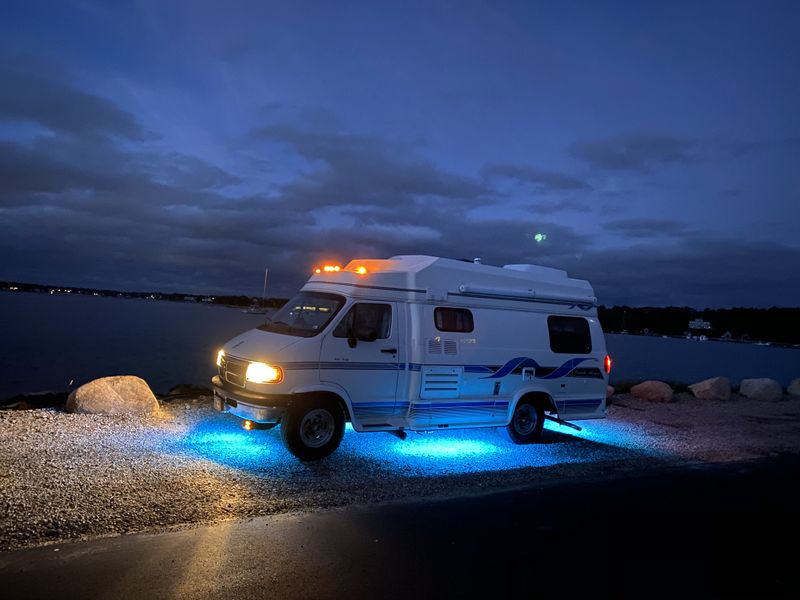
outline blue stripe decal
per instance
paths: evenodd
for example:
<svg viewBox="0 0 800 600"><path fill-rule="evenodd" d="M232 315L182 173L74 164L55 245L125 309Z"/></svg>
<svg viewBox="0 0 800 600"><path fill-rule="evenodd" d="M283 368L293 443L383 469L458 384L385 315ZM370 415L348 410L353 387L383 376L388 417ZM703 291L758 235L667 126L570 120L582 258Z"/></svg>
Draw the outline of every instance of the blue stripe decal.
<svg viewBox="0 0 800 600"><path fill-rule="evenodd" d="M530 368L534 369L534 376L536 368L542 368L534 359L527 357L517 357L510 360L497 369L484 365L426 365L418 363L366 362L297 362L282 363L282 367L286 370L361 370L365 371L372 370L404 371L419 372L426 366L434 366L462 368L465 373L480 374L490 373L484 379L491 379L502 378L519 369ZM594 357L571 358L551 372L538 378L546 380L558 379L569 374L580 364L587 361L597 361Z"/></svg>
<svg viewBox="0 0 800 600"><path fill-rule="evenodd" d="M413 409L443 408L458 407L494 407L496 403L492 402L476 401L472 402L466 401L461 402L443 403L414 403Z"/></svg>
<svg viewBox="0 0 800 600"><path fill-rule="evenodd" d="M531 368L536 369L542 367L534 359L527 357L517 357L510 360L504 365L492 374L483 378L503 378L517 369ZM539 378L542 379L555 379L560 378L568 374L580 364L589 360L597 360L591 357L583 358L572 358L550 373Z"/></svg>

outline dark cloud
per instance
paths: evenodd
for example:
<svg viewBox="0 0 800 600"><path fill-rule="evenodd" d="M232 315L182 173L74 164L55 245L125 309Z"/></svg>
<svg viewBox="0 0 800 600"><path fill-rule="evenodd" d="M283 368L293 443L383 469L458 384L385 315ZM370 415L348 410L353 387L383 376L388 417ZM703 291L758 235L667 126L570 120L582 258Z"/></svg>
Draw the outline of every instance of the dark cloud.
<svg viewBox="0 0 800 600"><path fill-rule="evenodd" d="M526 207L526 210L541 215L550 215L556 213L568 211L590 212L593 208L587 203L571 198L557 200L541 200Z"/></svg>
<svg viewBox="0 0 800 600"><path fill-rule="evenodd" d="M683 222L671 219L649 218L631 218L627 219L621 219L605 222L603 228L630 238L648 238L664 236L673 236L685 234L688 228L687 224Z"/></svg>
<svg viewBox="0 0 800 600"><path fill-rule="evenodd" d="M448 200L457 202L462 208L474 206L490 198L493 191L481 181L442 170L417 155L412 145L392 142L381 137L354 134L337 131L312 131L289 124L278 124L259 128L250 135L252 139L289 146L311 166L312 170L282 188L283 201L298 210L343 205L389 206L397 210L405 210L414 203Z"/></svg>
<svg viewBox="0 0 800 600"><path fill-rule="evenodd" d="M481 172L484 177L513 179L518 181L532 184L539 188L547 190L587 190L592 188L586 181L565 173L554 171L543 170L529 165L503 164L489 164L484 167Z"/></svg>
<svg viewBox="0 0 800 600"><path fill-rule="evenodd" d="M135 117L108 99L77 89L69 81L69 75L41 61L17 57L14 62L0 64L0 121L26 121L35 123L54 132L67 133L82 136L93 135L118 137L130 140L143 140L153 136L140 125Z"/></svg>
<svg viewBox="0 0 800 600"><path fill-rule="evenodd" d="M800 248L779 243L745 239L693 237L683 243L665 246L633 245L622 248L588 252L579 257L564 258L559 264L573 275L586 278L592 282L600 303L607 305L620 304L634 304L658 306L670 305L704 307L752 306L756 307L795 306L800 295L800 281L796 276L796 265L800 263Z"/></svg>
<svg viewBox="0 0 800 600"><path fill-rule="evenodd" d="M698 160L698 145L696 141L666 135L652 134L632 134L600 140L580 141L568 148L571 155L598 169L628 171L648 172L657 167L672 164L690 164Z"/></svg>
<svg viewBox="0 0 800 600"><path fill-rule="evenodd" d="M208 204L209 196L202 191L238 182L237 178L217 167L195 157L174 153L157 153L150 151L123 150L107 140L83 140L67 136L54 138L49 136L38 138L30 143L0 142L0 207L31 203L40 204L68 204L76 208L81 205L90 210L102 209L104 205L120 210L125 204L148 205L190 204L195 205ZM90 192L80 196L75 192ZM32 199L28 194L40 194Z"/></svg>

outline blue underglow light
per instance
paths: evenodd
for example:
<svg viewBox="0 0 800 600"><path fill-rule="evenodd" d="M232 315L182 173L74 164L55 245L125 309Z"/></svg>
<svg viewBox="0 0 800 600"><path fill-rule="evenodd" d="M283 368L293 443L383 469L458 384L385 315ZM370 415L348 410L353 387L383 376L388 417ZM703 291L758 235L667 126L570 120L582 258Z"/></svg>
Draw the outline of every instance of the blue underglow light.
<svg viewBox="0 0 800 600"><path fill-rule="evenodd" d="M458 458L479 456L498 453L502 450L495 445L487 442L478 440L435 437L422 437L417 439L409 438L405 442L395 446L395 450L400 454L417 457L440 458Z"/></svg>
<svg viewBox="0 0 800 600"><path fill-rule="evenodd" d="M209 412L209 416L179 438L166 442L170 451L213 462L235 469L256 472L263 476L290 479L307 476L317 478L321 469L335 472L340 469L351 470L357 465L362 465L371 473L382 470L387 476L404 477L433 476L552 467L560 464L597 463L645 455L657 457L660 453L651 435L636 425L609 419L580 422L581 432L547 421L539 444L513 445L502 428L457 429L419 434L409 431L406 441L384 432L356 432L348 423L340 448L322 463L310 464L299 461L284 448L279 427L269 430L244 431L238 418Z"/></svg>
<svg viewBox="0 0 800 600"><path fill-rule="evenodd" d="M240 427L232 431L225 427L210 427L206 426L198 430L190 432L183 440L183 447L190 452L204 458L239 468L249 469L270 462L275 450L274 446L277 440L258 435L254 432L243 431Z"/></svg>

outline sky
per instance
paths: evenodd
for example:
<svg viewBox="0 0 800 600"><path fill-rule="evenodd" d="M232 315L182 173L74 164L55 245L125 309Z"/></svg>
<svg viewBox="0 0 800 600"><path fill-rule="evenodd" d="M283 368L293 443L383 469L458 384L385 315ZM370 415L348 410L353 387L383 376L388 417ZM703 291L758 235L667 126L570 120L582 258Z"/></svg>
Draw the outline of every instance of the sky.
<svg viewBox="0 0 800 600"><path fill-rule="evenodd" d="M123 2L4 0L0 14L0 280L129 290L260 295L265 267L270 269L268 296L292 295L320 262L409 254L482 259L484 264L532 263L561 268L592 283L601 305L800 306L800 2L740 2L269 2L151 1Z"/></svg>

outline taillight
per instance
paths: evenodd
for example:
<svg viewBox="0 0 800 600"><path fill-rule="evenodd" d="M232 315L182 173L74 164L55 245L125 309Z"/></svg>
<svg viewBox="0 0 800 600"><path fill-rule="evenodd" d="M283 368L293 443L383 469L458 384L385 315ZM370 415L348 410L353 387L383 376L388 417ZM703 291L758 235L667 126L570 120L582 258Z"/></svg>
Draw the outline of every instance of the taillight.
<svg viewBox="0 0 800 600"><path fill-rule="evenodd" d="M606 354L604 362L604 367L607 374L610 374L612 366L612 360L610 356Z"/></svg>

